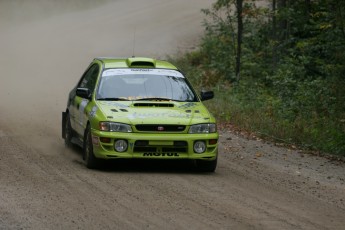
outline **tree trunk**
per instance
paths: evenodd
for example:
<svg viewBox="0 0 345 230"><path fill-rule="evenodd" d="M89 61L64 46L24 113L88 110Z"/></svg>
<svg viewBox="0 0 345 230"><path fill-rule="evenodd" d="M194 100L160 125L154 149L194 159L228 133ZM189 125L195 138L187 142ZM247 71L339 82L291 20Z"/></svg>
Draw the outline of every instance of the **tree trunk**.
<svg viewBox="0 0 345 230"><path fill-rule="evenodd" d="M278 22L279 26L280 36L280 40L284 40L288 38L288 21L287 19L283 19ZM288 0L278 0L277 5L278 11L287 7L287 4Z"/></svg>
<svg viewBox="0 0 345 230"><path fill-rule="evenodd" d="M277 23L276 10L277 4L276 0L272 0L272 13L273 11L272 20L272 28L271 37L274 42L273 44L272 57L272 61L273 69L276 65L278 60L277 55L277 44L276 46L277 38Z"/></svg>
<svg viewBox="0 0 345 230"><path fill-rule="evenodd" d="M272 33L271 35L273 39L276 39L277 22L276 16L276 12L277 8L276 10L277 5L276 0L272 0L272 14L273 12L272 17Z"/></svg>
<svg viewBox="0 0 345 230"><path fill-rule="evenodd" d="M237 12L238 31L237 36L237 46L236 65L236 71L235 69L236 75L236 79L238 83L240 79L241 65L241 48L242 44L243 28L242 12L243 10L243 0L236 0Z"/></svg>

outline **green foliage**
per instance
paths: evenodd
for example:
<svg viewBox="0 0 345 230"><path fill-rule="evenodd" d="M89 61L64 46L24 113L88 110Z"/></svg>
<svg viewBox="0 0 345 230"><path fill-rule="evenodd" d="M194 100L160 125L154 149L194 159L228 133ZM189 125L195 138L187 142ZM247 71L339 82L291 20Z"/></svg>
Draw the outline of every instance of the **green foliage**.
<svg viewBox="0 0 345 230"><path fill-rule="evenodd" d="M244 28L241 81L235 83L236 29L236 21L233 10L234 1L228 0L219 0L214 5L212 9L202 10L210 20L205 21L205 33L200 50L186 55L180 63L192 82L200 88L207 86L215 90L216 98L207 104L220 121L230 121L240 127L268 136L306 147L331 153L345 155L345 19L345 2L332 0L311 1L309 6L305 0L290 1L286 8L280 8L275 13L265 8L259 8L255 6L255 0L245 1L243 14Z"/></svg>
<svg viewBox="0 0 345 230"><path fill-rule="evenodd" d="M232 83L236 80L235 70L237 46L237 32L236 28L237 24L237 19L234 13L234 6L236 1L232 0L219 0L214 5L212 10L206 9L202 11L211 19L204 22L205 28L205 35L203 39L201 49L200 48L201 55L205 57L203 64L205 67L215 72ZM258 30L265 21L266 10L255 7L254 1L246 1L243 8L244 28L243 34L245 39L255 39L254 34L257 34ZM243 52L243 59L252 59L254 55L261 55L255 53L248 47L244 47ZM247 64L256 64L252 62Z"/></svg>

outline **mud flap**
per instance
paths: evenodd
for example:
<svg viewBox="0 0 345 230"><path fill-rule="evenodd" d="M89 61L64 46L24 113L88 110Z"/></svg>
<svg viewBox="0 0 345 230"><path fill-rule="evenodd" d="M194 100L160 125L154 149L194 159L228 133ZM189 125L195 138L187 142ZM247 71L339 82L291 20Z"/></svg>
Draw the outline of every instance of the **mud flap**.
<svg viewBox="0 0 345 230"><path fill-rule="evenodd" d="M62 138L65 139L66 129L66 117L67 113L66 112L62 112Z"/></svg>

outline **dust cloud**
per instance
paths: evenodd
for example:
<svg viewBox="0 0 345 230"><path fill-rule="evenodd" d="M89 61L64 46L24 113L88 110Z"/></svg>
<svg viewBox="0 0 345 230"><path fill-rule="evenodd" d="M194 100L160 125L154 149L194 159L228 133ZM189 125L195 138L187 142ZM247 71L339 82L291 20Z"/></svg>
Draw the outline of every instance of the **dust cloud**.
<svg viewBox="0 0 345 230"><path fill-rule="evenodd" d="M5 126L16 135L34 138L41 142L50 137L56 141L60 142L60 128L61 112L65 109L68 93L80 77L93 58L99 56L148 56L159 58L185 51L197 42L203 30L202 25L203 16L200 9L210 7L213 1L207 0L199 0L197 5L195 1L175 0L119 0L113 1L107 0L97 1L72 1L34 0L22 1L18 0L8 1L0 0L0 29L1 33L0 42L0 122L1 126Z"/></svg>

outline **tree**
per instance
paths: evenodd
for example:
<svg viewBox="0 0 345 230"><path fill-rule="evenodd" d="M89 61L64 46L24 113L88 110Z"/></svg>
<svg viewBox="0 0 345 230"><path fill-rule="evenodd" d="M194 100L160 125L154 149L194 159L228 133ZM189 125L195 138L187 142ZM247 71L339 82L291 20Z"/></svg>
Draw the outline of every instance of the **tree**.
<svg viewBox="0 0 345 230"><path fill-rule="evenodd" d="M243 17L243 6L244 0L218 0L213 6L211 10L202 10L206 15L211 17L212 21L206 23L206 29L209 39L206 39L208 44L204 43L203 47L207 49L209 42L213 40L212 37L220 40L220 43L215 45L205 52L209 55L215 55L219 63L211 63L212 66L219 66L218 70L224 69L224 75L231 81L239 81L241 73L241 64L242 48L244 28ZM213 52L214 46L218 46L219 48L217 53ZM212 60L215 58L211 57L208 59ZM230 64L228 60L233 60ZM230 74L232 70L233 74Z"/></svg>
<svg viewBox="0 0 345 230"><path fill-rule="evenodd" d="M237 83L240 79L241 65L241 50L242 46L243 28L243 20L242 16L243 10L243 0L236 0L237 16L237 44L236 63L236 77Z"/></svg>

